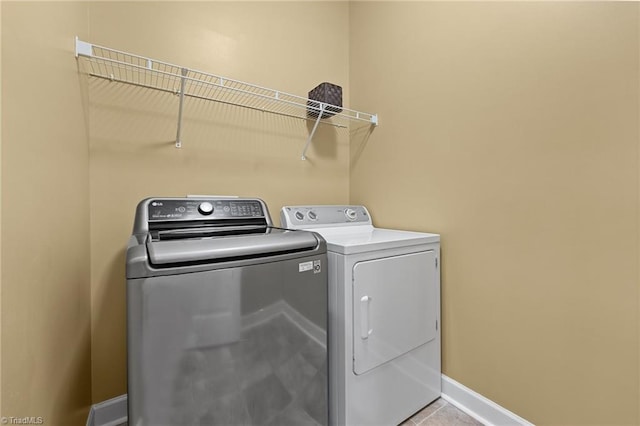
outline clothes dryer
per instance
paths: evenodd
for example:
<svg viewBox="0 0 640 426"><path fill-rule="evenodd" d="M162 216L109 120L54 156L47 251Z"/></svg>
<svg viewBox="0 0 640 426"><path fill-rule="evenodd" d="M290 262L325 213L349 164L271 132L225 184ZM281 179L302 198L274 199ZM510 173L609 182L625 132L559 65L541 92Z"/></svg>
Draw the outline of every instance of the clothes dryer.
<svg viewBox="0 0 640 426"><path fill-rule="evenodd" d="M284 228L312 230L320 234L327 241L329 277L329 351L330 413L331 425L391 425L400 423L441 395L440 271L440 235L434 234L375 228L365 206L285 206L281 211L281 223Z"/></svg>

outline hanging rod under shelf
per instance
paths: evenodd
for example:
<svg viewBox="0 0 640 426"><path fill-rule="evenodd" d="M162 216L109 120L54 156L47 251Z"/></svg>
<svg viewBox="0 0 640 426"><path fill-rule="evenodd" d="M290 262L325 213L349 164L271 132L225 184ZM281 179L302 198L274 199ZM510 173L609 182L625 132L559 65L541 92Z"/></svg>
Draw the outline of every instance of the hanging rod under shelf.
<svg viewBox="0 0 640 426"><path fill-rule="evenodd" d="M315 121L314 126L308 138L302 156L302 160L320 122L339 127L347 127L348 122L357 122L375 125L379 124L377 115L353 110L307 99L302 97L236 80L171 64L82 41L76 37L76 57L86 58L87 73L91 76L118 82L172 93L180 96L176 141L176 147L181 147L182 112L184 97L188 97L212 101L297 118ZM324 111L335 111L340 109L343 111L334 114L330 122L321 121Z"/></svg>

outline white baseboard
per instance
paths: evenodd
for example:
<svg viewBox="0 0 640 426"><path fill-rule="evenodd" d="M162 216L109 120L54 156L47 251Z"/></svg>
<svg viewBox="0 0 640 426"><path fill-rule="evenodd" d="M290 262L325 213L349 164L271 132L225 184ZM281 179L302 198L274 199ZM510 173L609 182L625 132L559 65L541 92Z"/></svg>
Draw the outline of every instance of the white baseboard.
<svg viewBox="0 0 640 426"><path fill-rule="evenodd" d="M442 398L456 407L487 426L509 426L513 425L534 426L533 424L465 386L443 374L442 377Z"/></svg>
<svg viewBox="0 0 640 426"><path fill-rule="evenodd" d="M127 395L125 394L93 405L90 410L86 425L87 426L117 426L127 422Z"/></svg>

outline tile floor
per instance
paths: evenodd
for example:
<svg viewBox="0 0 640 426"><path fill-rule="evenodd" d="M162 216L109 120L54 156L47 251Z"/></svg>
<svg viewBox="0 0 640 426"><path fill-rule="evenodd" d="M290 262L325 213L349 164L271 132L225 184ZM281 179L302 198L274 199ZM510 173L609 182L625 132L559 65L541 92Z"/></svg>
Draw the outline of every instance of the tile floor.
<svg viewBox="0 0 640 426"><path fill-rule="evenodd" d="M423 426L481 426L482 424L446 401L440 398L429 405L401 424L400 426L414 426L418 425Z"/></svg>

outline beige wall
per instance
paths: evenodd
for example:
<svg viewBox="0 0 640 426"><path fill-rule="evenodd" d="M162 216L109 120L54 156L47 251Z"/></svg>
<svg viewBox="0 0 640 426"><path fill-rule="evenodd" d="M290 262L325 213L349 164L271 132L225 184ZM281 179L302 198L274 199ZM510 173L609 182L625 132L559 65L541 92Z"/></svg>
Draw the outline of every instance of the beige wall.
<svg viewBox="0 0 640 426"><path fill-rule="evenodd" d="M322 126L309 152L309 162L299 160L310 125L305 121L190 99L186 100L182 150L174 147L178 97L91 79L85 83L88 89L90 121L92 313L92 360L93 402L126 393L125 291L125 245L131 230L136 202L148 196L181 196L185 194L233 194L264 197L277 223L280 207L286 203L346 203L348 199L348 132ZM348 5L344 3L258 3L230 2L192 3L100 2L91 4L89 10L89 33L91 42L301 95L324 80L342 85L348 100ZM313 33L320 29L316 42L312 41Z"/></svg>
<svg viewBox="0 0 640 426"><path fill-rule="evenodd" d="M73 55L73 36L86 34L87 5L80 3L24 3L2 2L2 186L2 321L2 416L42 416L47 425L84 424L90 402L90 330L88 150L78 75Z"/></svg>
<svg viewBox="0 0 640 426"><path fill-rule="evenodd" d="M441 232L443 253L443 373L537 424L638 424L638 311L638 145L639 141L638 40L638 5L633 3L352 3L350 7L350 85L352 106L377 110L381 123L366 143L352 144L351 201L368 205L378 226Z"/></svg>
<svg viewBox="0 0 640 426"><path fill-rule="evenodd" d="M275 212L288 203L363 203L370 207L378 226L441 232L443 239L444 373L538 424L640 424L640 370L639 207L639 8L637 4L571 3L319 3L169 2L1 3L2 81L1 225L1 415L43 415L49 424L84 424L88 405L126 392L124 251L136 202L146 196L218 193L262 196ZM182 150L174 149L177 100L171 96L78 76L72 50L75 34L88 41L299 94L326 80L343 85L347 106L381 114L381 125L369 136L353 133L350 144L344 131L322 126L306 162L298 160L310 125L300 121L192 100L186 103ZM65 206L44 214L46 205ZM398 207L413 200L410 210Z"/></svg>

